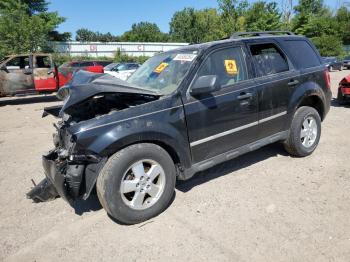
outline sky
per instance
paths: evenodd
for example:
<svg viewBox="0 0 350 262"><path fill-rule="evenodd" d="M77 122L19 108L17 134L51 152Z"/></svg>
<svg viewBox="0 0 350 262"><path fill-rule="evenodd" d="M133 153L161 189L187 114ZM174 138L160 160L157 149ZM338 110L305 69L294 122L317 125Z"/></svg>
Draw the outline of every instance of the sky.
<svg viewBox="0 0 350 262"><path fill-rule="evenodd" d="M50 0L49 11L58 11L58 14L66 18L66 22L60 25L58 29L61 32L71 32L74 38L77 29L84 28L105 33L110 32L115 35L120 35L131 28L131 24L143 21L156 23L163 32L169 32L169 23L174 13L186 7L193 7L197 9L217 7L217 0ZM342 0L324 0L325 4L334 9ZM254 0L247 0L250 2L256 1ZM275 1L279 2L280 0Z"/></svg>

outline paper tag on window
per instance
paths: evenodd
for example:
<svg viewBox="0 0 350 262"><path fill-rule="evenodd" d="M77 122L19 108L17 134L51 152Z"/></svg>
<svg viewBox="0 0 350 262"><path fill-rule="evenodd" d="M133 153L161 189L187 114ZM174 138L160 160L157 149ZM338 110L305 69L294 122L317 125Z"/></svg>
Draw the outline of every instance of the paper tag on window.
<svg viewBox="0 0 350 262"><path fill-rule="evenodd" d="M162 63L156 68L155 68L154 72L160 74L169 64L164 62Z"/></svg>
<svg viewBox="0 0 350 262"><path fill-rule="evenodd" d="M190 62L194 60L197 55L195 54L177 54L173 60L178 61L186 61Z"/></svg>
<svg viewBox="0 0 350 262"><path fill-rule="evenodd" d="M233 75L237 74L238 70L237 71L236 61L234 60L225 60L225 66L227 74L232 75Z"/></svg>

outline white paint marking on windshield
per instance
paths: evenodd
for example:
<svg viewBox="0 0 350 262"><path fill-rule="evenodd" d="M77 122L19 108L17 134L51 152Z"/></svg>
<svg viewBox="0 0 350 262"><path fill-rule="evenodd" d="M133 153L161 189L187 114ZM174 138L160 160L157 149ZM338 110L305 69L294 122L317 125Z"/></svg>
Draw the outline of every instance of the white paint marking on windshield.
<svg viewBox="0 0 350 262"><path fill-rule="evenodd" d="M173 60L178 61L186 61L190 62L194 60L197 55L195 54L177 54L174 58Z"/></svg>

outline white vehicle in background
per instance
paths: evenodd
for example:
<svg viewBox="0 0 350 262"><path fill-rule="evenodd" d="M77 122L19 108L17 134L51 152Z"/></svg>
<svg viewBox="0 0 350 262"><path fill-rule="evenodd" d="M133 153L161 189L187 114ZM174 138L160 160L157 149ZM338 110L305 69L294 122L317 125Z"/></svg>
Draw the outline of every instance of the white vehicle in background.
<svg viewBox="0 0 350 262"><path fill-rule="evenodd" d="M120 64L121 63L111 63L107 65L104 67L104 72L109 71L113 68Z"/></svg>
<svg viewBox="0 0 350 262"><path fill-rule="evenodd" d="M120 63L118 64L106 71L104 72L111 75L115 77L125 81L126 80L140 67L140 64L136 63Z"/></svg>

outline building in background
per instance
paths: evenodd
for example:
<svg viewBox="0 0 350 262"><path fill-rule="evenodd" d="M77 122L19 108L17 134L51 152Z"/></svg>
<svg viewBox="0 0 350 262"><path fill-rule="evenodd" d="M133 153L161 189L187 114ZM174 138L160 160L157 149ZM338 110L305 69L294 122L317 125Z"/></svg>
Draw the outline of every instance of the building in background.
<svg viewBox="0 0 350 262"><path fill-rule="evenodd" d="M52 43L54 50L58 53L65 54L73 56L84 56L99 57L103 56L108 57L113 57L118 50L120 50L122 54L126 54L132 56L152 56L158 53L167 51L175 49L189 44L185 43L163 43L129 42L108 42L104 43L100 42L54 42Z"/></svg>

